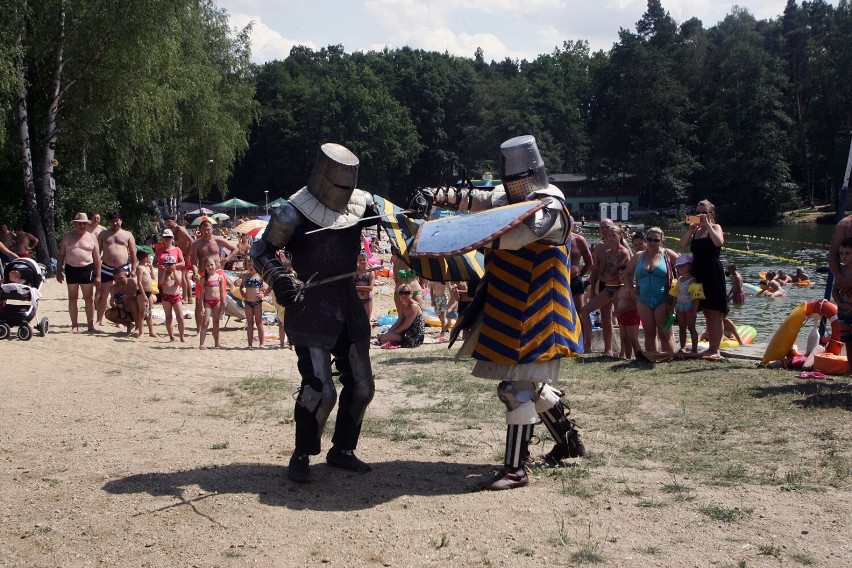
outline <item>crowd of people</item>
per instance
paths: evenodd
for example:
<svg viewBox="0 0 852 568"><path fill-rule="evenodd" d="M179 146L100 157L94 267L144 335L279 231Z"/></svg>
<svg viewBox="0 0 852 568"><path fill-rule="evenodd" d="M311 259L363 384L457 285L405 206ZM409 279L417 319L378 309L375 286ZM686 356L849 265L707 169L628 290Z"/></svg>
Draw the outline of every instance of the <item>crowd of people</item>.
<svg viewBox="0 0 852 568"><path fill-rule="evenodd" d="M600 241L591 247L583 235L573 233L571 244L572 295L582 323L585 353L592 353L595 324L591 314L599 313L604 355L614 356L614 328L618 325L621 357L659 360L671 355L689 353L710 360L718 360L731 295L726 288L726 271L720 259L720 251L724 241L722 227L715 221L713 204L705 200L698 204L695 218L680 241L680 252L666 246L663 228L655 227L630 235L627 229L606 218L599 223ZM709 347L698 353L697 314L703 314L706 324L705 336ZM679 329L680 348L676 350L672 328L676 321ZM639 345L638 332L641 325L644 336L643 346ZM691 338L691 349L686 349L686 338ZM732 265L733 271L733 280L739 276ZM732 289L740 300L736 285ZM741 293L743 283L740 276L739 287Z"/></svg>
<svg viewBox="0 0 852 568"><path fill-rule="evenodd" d="M107 321L126 328L128 335L157 337L151 307L161 302L169 341L187 341L184 306L193 304L199 349L206 349L209 335L215 347L221 347L220 324L226 300L233 294L242 302L248 348L265 347L264 302L274 304L282 347L292 341L301 378L295 409L295 446L288 465L288 477L299 484L312 482L310 459L320 452L322 434L333 407L340 401L331 447L325 459L331 466L364 473L372 468L355 455L363 417L375 391L369 352L371 342L386 348L416 348L424 342L427 301L439 322L438 342L464 341L458 353L476 359L473 375L497 381L497 396L506 408L506 443L503 468L482 486L495 491L528 485L525 463L538 459L553 465L585 454L585 446L557 387L561 358L593 352L593 313L600 312L604 355L614 356L614 329L618 325L621 357L657 361L679 353L711 360L721 359L720 344L734 326L727 316L729 303L744 302L743 283L734 263L724 267L719 255L725 239L711 202L700 201L677 250L665 246L665 233L659 226L632 235L609 219L600 220L600 241L592 246L574 226L560 190L550 185L533 136L521 136L501 144L504 161L503 184L489 191L472 188L421 188L409 212L425 218L434 207L477 212L527 201L541 202L522 222L509 225L484 253L484 276L478 281L427 282L402 260L403 252L390 247L395 321L378 329L373 318L376 273L368 261L381 250L377 236L367 240L381 216L372 195L356 188L358 160L348 149L332 143L321 146L309 182L273 215L261 238L253 242L243 234L236 241L217 233L209 219L199 223L197 235L187 229L186 218L167 216L152 253L138 246L117 212L108 215L108 227L100 226L100 214L78 213L61 239L56 277L67 286L71 333L80 332L78 300L83 298L87 332L97 333ZM831 256L837 280L836 295L844 322L852 322L852 275L847 268L852 257L852 223L835 237ZM0 253L9 258L27 255L39 240L23 231L3 227ZM542 422L556 443L552 450L534 459L529 450L534 424ZM793 277L768 272L766 287L809 279L800 268ZM702 313L707 328L699 335L696 323ZM679 330L679 350L671 330L676 322ZM238 276L225 271L225 264L240 268ZM698 340L707 340L707 348L698 353ZM338 399L334 376L343 387Z"/></svg>

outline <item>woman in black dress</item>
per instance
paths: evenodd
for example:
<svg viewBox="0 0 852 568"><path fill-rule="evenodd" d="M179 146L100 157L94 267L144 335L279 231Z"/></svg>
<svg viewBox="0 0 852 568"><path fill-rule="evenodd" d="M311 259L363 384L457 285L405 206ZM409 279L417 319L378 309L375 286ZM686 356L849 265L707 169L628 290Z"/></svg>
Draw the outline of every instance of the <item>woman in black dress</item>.
<svg viewBox="0 0 852 568"><path fill-rule="evenodd" d="M698 355L706 359L717 360L721 358L719 350L723 334L724 318L728 312L728 307L724 269L720 260L720 250L724 243L723 228L715 222L715 206L707 200L702 200L696 207L697 223L692 223L681 241L681 248L689 247L693 255L693 275L703 286L706 299L700 302L700 307L703 311L706 322L709 348Z"/></svg>

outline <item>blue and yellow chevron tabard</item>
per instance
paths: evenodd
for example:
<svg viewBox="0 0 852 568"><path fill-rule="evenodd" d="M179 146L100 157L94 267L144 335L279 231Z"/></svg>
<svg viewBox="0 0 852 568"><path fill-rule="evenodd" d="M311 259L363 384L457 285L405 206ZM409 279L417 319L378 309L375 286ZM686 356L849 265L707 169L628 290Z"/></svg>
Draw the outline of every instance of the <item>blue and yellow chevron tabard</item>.
<svg viewBox="0 0 852 568"><path fill-rule="evenodd" d="M473 303L482 309L483 317L479 338L472 355L475 359L509 365L543 362L568 356L573 357L583 352L581 328L570 290L570 259L567 247L532 243L518 250L492 250L485 254L486 271ZM470 312L479 312L472 305Z"/></svg>

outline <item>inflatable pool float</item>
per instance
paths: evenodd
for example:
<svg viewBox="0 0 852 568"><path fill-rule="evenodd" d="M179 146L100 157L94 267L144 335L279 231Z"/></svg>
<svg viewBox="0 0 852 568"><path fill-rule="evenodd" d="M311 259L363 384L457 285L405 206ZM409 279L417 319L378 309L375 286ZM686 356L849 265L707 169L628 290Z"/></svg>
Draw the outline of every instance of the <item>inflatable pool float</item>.
<svg viewBox="0 0 852 568"><path fill-rule="evenodd" d="M757 336L757 331L754 327L747 325L739 325L735 327L737 331L745 346L753 343ZM732 339L724 338L720 344L720 348L729 349L741 347L736 339ZM700 348L705 349L709 347L709 343L702 341L698 343Z"/></svg>
<svg viewBox="0 0 852 568"><path fill-rule="evenodd" d="M773 335L768 344L760 364L764 367L769 361L781 359L785 357L794 343L803 324L809 317L818 320L824 317L831 326L831 339L826 348L829 353L839 355L843 346L840 340L840 331L836 305L827 300L816 300L808 302L803 302L791 311Z"/></svg>
<svg viewBox="0 0 852 568"><path fill-rule="evenodd" d="M743 283L742 287L745 290L753 293L757 293L761 291L761 289L756 285L748 283Z"/></svg>

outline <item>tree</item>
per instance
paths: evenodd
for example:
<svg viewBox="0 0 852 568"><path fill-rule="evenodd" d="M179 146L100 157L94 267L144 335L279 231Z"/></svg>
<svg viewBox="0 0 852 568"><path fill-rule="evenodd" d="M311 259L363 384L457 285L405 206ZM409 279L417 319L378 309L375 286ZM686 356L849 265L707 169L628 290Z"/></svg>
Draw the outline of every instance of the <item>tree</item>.
<svg viewBox="0 0 852 568"><path fill-rule="evenodd" d="M692 107L687 88L677 79L675 52L679 41L676 24L655 0L648 0L648 10L637 25L638 35L621 29L619 43L614 46L606 63L595 65L596 94L593 105L594 143L595 150L590 170L598 178L612 178L616 173L626 172L637 174L645 187L650 206L680 201L686 197L692 173L700 166L691 151L695 131L689 120Z"/></svg>
<svg viewBox="0 0 852 568"><path fill-rule="evenodd" d="M142 0L122 4L100 0L19 0L6 9L14 31L1 34L4 39L14 32L15 42L7 52L15 58L18 130L23 188L30 231L40 237L39 260L49 266L48 258L56 256L55 212L57 180L62 181L62 169L56 170L61 155L65 172L81 171L103 174L124 207L141 207L149 198L172 190L187 171L203 179L226 181L232 161L246 145L246 128L252 117L253 84L248 75L248 52L246 31L232 39L224 13L208 0ZM214 168L205 166L210 158L216 159ZM70 175L68 180L84 178Z"/></svg>
<svg viewBox="0 0 852 568"><path fill-rule="evenodd" d="M712 50L708 63L707 83L712 86L702 121L703 157L706 169L698 187L711 199L721 204L720 209L726 218L735 223L745 222L774 223L782 209L795 195L794 185L790 184L789 167L785 153L787 132L793 123L783 110L783 93L785 82L779 61L771 56L765 48L765 40L757 30L757 22L746 10L736 9L711 32Z"/></svg>

